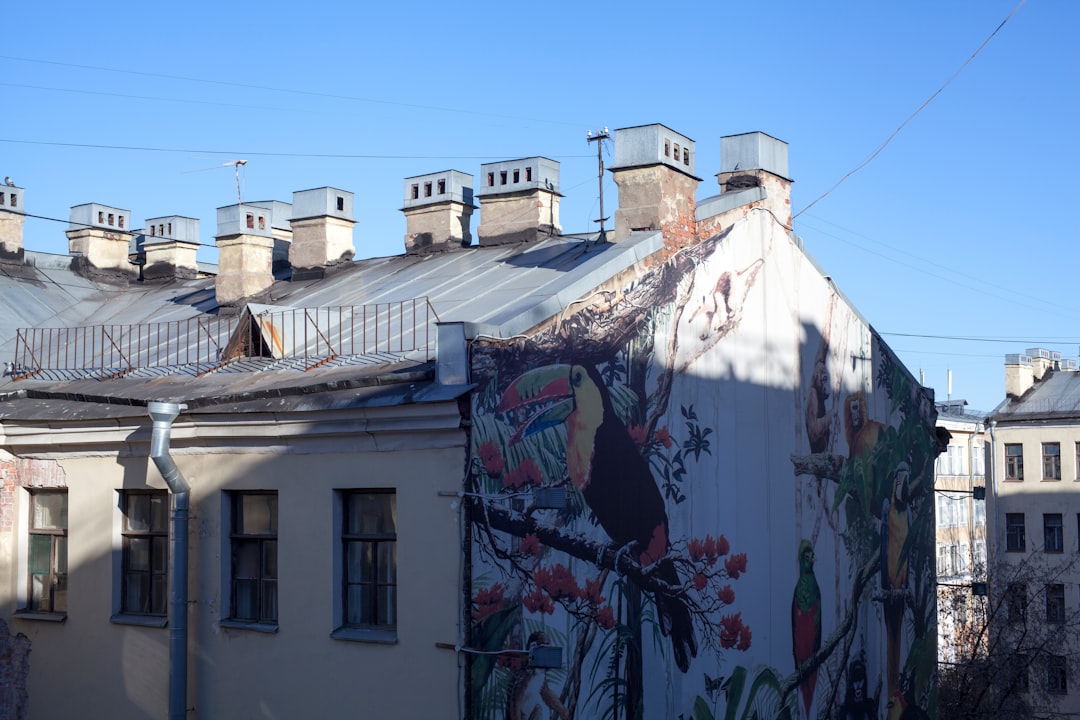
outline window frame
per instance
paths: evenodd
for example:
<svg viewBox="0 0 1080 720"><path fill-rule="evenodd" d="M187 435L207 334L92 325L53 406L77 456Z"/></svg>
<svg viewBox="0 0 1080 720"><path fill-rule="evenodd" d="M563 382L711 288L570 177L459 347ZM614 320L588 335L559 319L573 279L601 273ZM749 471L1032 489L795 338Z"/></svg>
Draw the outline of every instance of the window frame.
<svg viewBox="0 0 1080 720"><path fill-rule="evenodd" d="M69 501L67 488L45 487L27 488L26 552L21 554L25 561L18 613L46 619L64 620L67 616L67 580L69 573L68 559ZM49 596L48 607L35 607L34 576L44 574L33 570L34 537L49 537L49 565L48 574ZM46 528L37 526L36 510L37 499L46 496L63 496L61 511L61 527ZM63 590L63 608L58 610L55 594Z"/></svg>
<svg viewBox="0 0 1080 720"><path fill-rule="evenodd" d="M143 490L120 490L118 501L119 512L120 558L117 589L116 616L165 621L168 615L170 555L170 529L171 499L167 490L147 489ZM146 589L150 610L135 609L128 605L128 583L130 576L147 576ZM131 527L131 500L135 497L147 497L151 501L148 506L147 529L143 530ZM150 540L146 571L131 569L131 542L140 539ZM154 513L153 504L155 500L164 503L163 526L154 529ZM154 543L164 543L164 552L160 555L155 554ZM159 582L158 589L160 597L155 598L155 576ZM153 610L156 599L160 610Z"/></svg>
<svg viewBox="0 0 1080 720"><path fill-rule="evenodd" d="M1059 554L1063 552L1064 548L1063 535L1064 537L1063 517L1061 513L1043 513L1044 529L1044 542L1043 551L1047 553Z"/></svg>
<svg viewBox="0 0 1080 720"><path fill-rule="evenodd" d="M1045 587L1046 622L1056 624L1064 624L1066 620L1065 597L1064 584L1058 583L1049 583Z"/></svg>
<svg viewBox="0 0 1080 720"><path fill-rule="evenodd" d="M1005 521L1006 531L1006 552L1026 552L1026 519L1024 513L1006 513ZM1015 521L1019 518L1019 522Z"/></svg>
<svg viewBox="0 0 1080 720"><path fill-rule="evenodd" d="M224 512L227 519L227 533L223 533L227 563L223 563L224 588L227 588L227 616L220 621L223 625L266 632L277 632L280 613L278 587L280 578L277 545L279 537L280 503L278 490L257 490L227 491ZM240 526L243 519L241 513L242 499L252 497L273 498L273 509L268 515L270 530L266 532L247 532ZM254 617L240 616L238 612L237 591L239 581L254 581L255 597L253 603L255 610ZM238 557L241 546L255 545L256 576L237 578L238 567L241 563ZM273 572L266 570L267 553L272 548ZM272 599L273 615L263 614ZM267 587L273 587L273 598L267 597Z"/></svg>
<svg viewBox="0 0 1080 720"><path fill-rule="evenodd" d="M1062 477L1060 442L1043 442L1042 447L1042 480L1050 482L1061 481Z"/></svg>
<svg viewBox="0 0 1080 720"><path fill-rule="evenodd" d="M1068 695L1068 690L1067 673L1068 675L1067 660L1066 656L1049 654L1046 658L1047 682L1047 693L1053 695Z"/></svg>
<svg viewBox="0 0 1080 720"><path fill-rule="evenodd" d="M391 644L397 643L398 611L400 604L400 580L397 555L400 530L396 490L392 488L345 488L335 490L334 535L334 621L335 627L330 636L336 639ZM393 587L391 615L393 621L388 623L371 623L349 617L349 590L360 583L351 581L349 563L349 546L354 543L373 543L380 544L393 543L391 554L393 566L391 582L385 585ZM389 496L392 531L364 532L359 528L349 528L349 513L351 498L364 495ZM370 555L375 558L379 557L378 547ZM378 578L378 568L373 571L373 577ZM375 606L373 613L379 615L379 608ZM374 601L378 601L378 593L373 593Z"/></svg>
<svg viewBox="0 0 1080 720"><path fill-rule="evenodd" d="M1005 460L1004 464L1005 468L1005 481L1021 482L1024 478L1023 467L1023 447L1022 443L1006 443L1004 446Z"/></svg>
<svg viewBox="0 0 1080 720"><path fill-rule="evenodd" d="M1028 605L1027 590L1026 583L1012 582L1007 585L1006 592L1006 602L1007 620L1010 624L1017 623L1022 623L1026 621L1026 610Z"/></svg>

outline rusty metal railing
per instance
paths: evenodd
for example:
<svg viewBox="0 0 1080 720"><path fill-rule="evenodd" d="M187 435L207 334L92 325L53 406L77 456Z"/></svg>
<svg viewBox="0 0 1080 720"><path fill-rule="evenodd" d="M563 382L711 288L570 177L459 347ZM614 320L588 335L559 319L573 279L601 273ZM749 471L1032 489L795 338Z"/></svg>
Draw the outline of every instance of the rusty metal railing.
<svg viewBox="0 0 1080 720"><path fill-rule="evenodd" d="M101 325L67 328L26 328L17 330L13 375L16 380L33 377L47 371L77 371L104 378L117 377L145 368L194 367L197 374L204 374L244 358L258 357L298 361L306 371L341 357L382 354L395 355L433 349L436 334L432 325L439 320L427 297L402 301L355 306L284 309L268 308L231 317L204 316L185 320L133 325Z"/></svg>

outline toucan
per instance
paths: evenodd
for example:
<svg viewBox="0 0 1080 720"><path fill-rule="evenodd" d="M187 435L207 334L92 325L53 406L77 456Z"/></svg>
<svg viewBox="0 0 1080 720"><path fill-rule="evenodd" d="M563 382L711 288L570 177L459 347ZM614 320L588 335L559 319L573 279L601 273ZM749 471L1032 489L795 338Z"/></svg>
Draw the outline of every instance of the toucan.
<svg viewBox="0 0 1080 720"><path fill-rule="evenodd" d="M508 416L517 429L510 441L512 445L539 431L564 423L566 427L566 463L569 479L580 492L599 524L615 544L627 552L634 552L643 569L655 565L654 575L674 587L680 583L673 559L669 557L668 521L664 500L647 463L613 406L609 391L595 365L556 364L529 370L513 380L503 393L497 409ZM663 635L670 636L676 665L685 673L697 649L691 613L683 599L663 593L653 593Z"/></svg>

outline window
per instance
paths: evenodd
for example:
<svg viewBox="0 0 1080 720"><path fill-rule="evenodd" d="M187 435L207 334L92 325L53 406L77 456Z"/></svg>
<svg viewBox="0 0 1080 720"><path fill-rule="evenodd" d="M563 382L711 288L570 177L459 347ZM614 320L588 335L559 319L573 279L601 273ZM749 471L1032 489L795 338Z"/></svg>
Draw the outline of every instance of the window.
<svg viewBox="0 0 1080 720"><path fill-rule="evenodd" d="M170 221L168 224L167 222L167 232L169 237L172 237L172 225ZM122 227L122 222L121 225Z"/></svg>
<svg viewBox="0 0 1080 720"><path fill-rule="evenodd" d="M1061 480L1060 443L1043 443L1042 447L1043 461L1043 480Z"/></svg>
<svg viewBox="0 0 1080 720"><path fill-rule="evenodd" d="M265 216L259 214L258 219L258 229L263 230L265 230Z"/></svg>
<svg viewBox="0 0 1080 720"><path fill-rule="evenodd" d="M1023 452L1021 444L1005 444L1005 480L1023 481Z"/></svg>
<svg viewBox="0 0 1080 720"><path fill-rule="evenodd" d="M446 183L445 179L439 179L437 182L437 195L444 195L446 192Z"/></svg>
<svg viewBox="0 0 1080 720"><path fill-rule="evenodd" d="M156 228L152 223L149 227L150 231L150 233L152 237L156 235Z"/></svg>
<svg viewBox="0 0 1080 720"><path fill-rule="evenodd" d="M125 218L123 215L119 215L118 218L118 224L119 228L124 228L125 224Z"/></svg>
<svg viewBox="0 0 1080 720"><path fill-rule="evenodd" d="M1075 444L1075 479L1080 481L1080 441Z"/></svg>
<svg viewBox="0 0 1080 720"><path fill-rule="evenodd" d="M432 182L429 181L424 183L424 197L432 197Z"/></svg>
<svg viewBox="0 0 1080 720"><path fill-rule="evenodd" d="M249 229L254 229L254 215L251 213L246 213L246 227Z"/></svg>
<svg viewBox="0 0 1080 720"><path fill-rule="evenodd" d="M419 199L419 184L415 183L411 185L411 199Z"/></svg>
<svg viewBox="0 0 1080 720"><path fill-rule="evenodd" d="M1047 655L1047 691L1052 694L1067 694L1067 660L1065 656L1053 655Z"/></svg>
<svg viewBox="0 0 1080 720"><path fill-rule="evenodd" d="M684 147L683 152L683 161L684 165L689 165L690 159L689 149Z"/></svg>
<svg viewBox="0 0 1080 720"><path fill-rule="evenodd" d="M108 217L108 221L107 221L109 226L113 226L114 224L114 214L109 212Z"/></svg>
<svg viewBox="0 0 1080 720"><path fill-rule="evenodd" d="M938 552L937 575L944 576L960 575L967 572L968 546L964 544L951 543L938 545Z"/></svg>
<svg viewBox="0 0 1080 720"><path fill-rule="evenodd" d="M964 447L960 445L950 444L947 449L948 469L948 474L953 475L965 475L964 460Z"/></svg>
<svg viewBox="0 0 1080 720"><path fill-rule="evenodd" d="M1065 596L1063 584L1048 584L1046 587L1046 619L1048 623L1065 623Z"/></svg>
<svg viewBox="0 0 1080 720"><path fill-rule="evenodd" d="M1061 514L1044 514L1044 551L1050 553L1061 553L1063 550L1063 527Z"/></svg>
<svg viewBox="0 0 1080 720"><path fill-rule="evenodd" d="M532 179L532 168L530 167L526 167L525 169L526 177L526 181L531 183Z"/></svg>
<svg viewBox="0 0 1080 720"><path fill-rule="evenodd" d="M670 141L666 139L665 138L664 145L664 156L666 157L670 157Z"/></svg>
<svg viewBox="0 0 1080 720"><path fill-rule="evenodd" d="M164 616L167 612L168 532L168 494L164 491L146 492L125 492L121 495L122 527L121 612L127 614Z"/></svg>
<svg viewBox="0 0 1080 720"><path fill-rule="evenodd" d="M277 557L278 497L276 492L253 492L232 494L231 559L231 620L243 622L277 624Z"/></svg>
<svg viewBox="0 0 1080 720"><path fill-rule="evenodd" d="M98 215L98 224L104 224L104 212L99 210Z"/></svg>
<svg viewBox="0 0 1080 720"><path fill-rule="evenodd" d="M1010 666L1013 670L1016 690L1020 692L1027 692L1029 689L1029 667L1030 663L1027 654L1015 653L1011 655Z"/></svg>
<svg viewBox="0 0 1080 720"><path fill-rule="evenodd" d="M986 522L986 501L976 500L973 503L973 520L975 526L985 526Z"/></svg>
<svg viewBox="0 0 1080 720"><path fill-rule="evenodd" d="M487 175L487 184L489 187L494 186L495 182L494 181L494 172L489 172Z"/></svg>
<svg viewBox="0 0 1080 720"><path fill-rule="evenodd" d="M338 212L344 212L344 198L341 196L336 196L336 208Z"/></svg>
<svg viewBox="0 0 1080 720"><path fill-rule="evenodd" d="M985 476L985 454L983 445L979 444L972 445L971 458L972 474L979 476Z"/></svg>
<svg viewBox="0 0 1080 720"><path fill-rule="evenodd" d="M1006 548L1007 552L1023 552L1026 550L1025 537L1025 518L1023 513L1006 513Z"/></svg>
<svg viewBox="0 0 1080 720"><path fill-rule="evenodd" d="M507 185L508 174L506 170L499 172L500 178L500 185Z"/></svg>
<svg viewBox="0 0 1080 720"><path fill-rule="evenodd" d="M955 497L944 494L947 490L937 493L937 527L962 527L967 525L968 519L968 501L966 496Z"/></svg>
<svg viewBox="0 0 1080 720"><path fill-rule="evenodd" d="M1009 622L1023 622L1025 618L1027 601L1026 584L1022 583L1010 583L1007 588L1006 598L1007 618Z"/></svg>
<svg viewBox="0 0 1080 720"><path fill-rule="evenodd" d="M65 613L67 609L67 545L68 499L66 490L34 490L30 496L29 550L28 565L28 593L26 609L34 612Z"/></svg>
<svg viewBox="0 0 1080 720"><path fill-rule="evenodd" d="M396 579L396 494L391 491L348 491L342 493L342 556L344 565L342 573L343 609L342 625L347 628L394 630L397 624L396 607L397 588Z"/></svg>
<svg viewBox="0 0 1080 720"><path fill-rule="evenodd" d="M513 172L512 179L513 177L512 182L516 184L520 182L520 172L517 168Z"/></svg>
<svg viewBox="0 0 1080 720"><path fill-rule="evenodd" d="M11 207L18 207L18 198L15 193L11 193L10 196L10 203L9 203Z"/></svg>

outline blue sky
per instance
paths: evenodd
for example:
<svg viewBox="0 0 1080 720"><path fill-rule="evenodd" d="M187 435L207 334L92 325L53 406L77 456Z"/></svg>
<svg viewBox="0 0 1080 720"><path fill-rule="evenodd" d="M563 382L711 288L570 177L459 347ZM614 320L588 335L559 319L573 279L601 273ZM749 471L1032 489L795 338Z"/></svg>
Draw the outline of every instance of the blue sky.
<svg viewBox="0 0 1080 720"><path fill-rule="evenodd" d="M592 7L570 2L377 3L373 4L213 3L196 0L182 3L16 4L6 8L0 60L0 172L25 188L28 213L66 220L70 206L93 201L132 211L132 223L172 213L200 218L202 241L212 246L218 207L236 202L236 183L228 160L247 159L241 175L243 199L291 201L292 191L328 185L355 192L357 258L402 252L404 177L453 168L477 175L482 162L541 155L560 161L563 231L588 231L598 215L595 150L585 131L660 122L696 140L700 198L716 193L720 137L759 129L789 143L794 208L797 213L858 165L956 72L1014 9L1019 0L870 2L612 3ZM1080 4L1069 0L1028 0L969 65L872 162L795 220L806 248L909 367L944 399L951 368L952 396L989 411L1004 397L1004 355L1039 345L1075 359L1080 351L1074 284L1080 253L1075 220L1080 112ZM30 218L24 231L27 249L66 253L65 224ZM618 195L608 173L604 202L610 215ZM217 253L207 246L199 258L214 263Z"/></svg>

